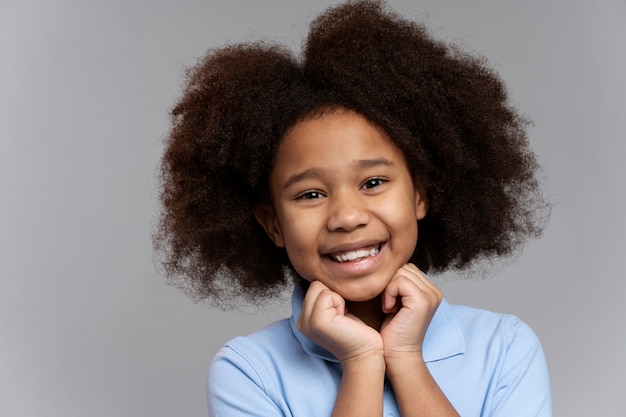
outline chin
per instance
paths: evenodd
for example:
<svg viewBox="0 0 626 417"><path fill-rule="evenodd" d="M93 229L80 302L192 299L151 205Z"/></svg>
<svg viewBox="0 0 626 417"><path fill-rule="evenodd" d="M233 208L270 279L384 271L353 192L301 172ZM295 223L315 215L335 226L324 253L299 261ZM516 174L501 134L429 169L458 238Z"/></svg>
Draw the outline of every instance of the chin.
<svg viewBox="0 0 626 417"><path fill-rule="evenodd" d="M370 291L372 290L364 291L349 291L349 294L340 294L346 301L355 302L366 302L374 300L380 297L385 288L383 288L379 291Z"/></svg>

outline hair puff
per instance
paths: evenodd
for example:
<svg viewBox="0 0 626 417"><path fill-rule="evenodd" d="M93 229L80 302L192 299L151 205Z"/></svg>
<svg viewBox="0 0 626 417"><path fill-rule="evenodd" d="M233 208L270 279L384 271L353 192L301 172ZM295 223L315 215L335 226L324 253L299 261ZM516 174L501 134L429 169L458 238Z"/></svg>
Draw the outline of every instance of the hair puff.
<svg viewBox="0 0 626 417"><path fill-rule="evenodd" d="M199 63L187 71L185 88L172 113L172 126L160 167L162 213L153 241L169 278L194 298L222 304L238 295L254 302L276 294L287 284L291 267L284 249L275 247L254 218L252 208L257 201L268 200L268 179L277 150L287 130L300 120L341 107L360 113L387 133L405 155L414 178L426 191L429 207L427 216L419 222L420 238L411 261L426 272L466 268L483 259L511 254L529 238L539 236L545 222L547 205L543 200L536 174L539 168L526 136L527 121L509 104L504 84L485 61L430 37L425 28L388 11L380 1L351 2L329 9L313 21L300 60L282 46L264 43L237 44L209 51Z"/></svg>

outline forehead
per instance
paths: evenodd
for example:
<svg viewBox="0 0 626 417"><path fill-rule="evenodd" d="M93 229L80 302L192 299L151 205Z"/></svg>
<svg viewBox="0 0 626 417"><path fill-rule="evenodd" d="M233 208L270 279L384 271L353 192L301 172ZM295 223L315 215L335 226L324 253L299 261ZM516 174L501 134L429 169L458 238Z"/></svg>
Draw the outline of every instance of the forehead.
<svg viewBox="0 0 626 417"><path fill-rule="evenodd" d="M363 160L379 159L383 158L395 163L405 163L403 153L393 142L383 130L370 122L364 117L354 112L341 109L307 119L296 124L285 136L278 150L274 170L280 171L288 167L296 169L311 165L321 168L335 168L346 165L354 165Z"/></svg>

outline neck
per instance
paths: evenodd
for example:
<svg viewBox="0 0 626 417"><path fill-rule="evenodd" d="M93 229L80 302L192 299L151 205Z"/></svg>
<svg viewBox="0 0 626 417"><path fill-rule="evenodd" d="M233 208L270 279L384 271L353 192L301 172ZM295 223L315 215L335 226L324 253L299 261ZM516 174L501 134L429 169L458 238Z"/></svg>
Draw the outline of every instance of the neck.
<svg viewBox="0 0 626 417"><path fill-rule="evenodd" d="M346 306L349 313L354 315L364 322L364 323L378 331L380 331L381 326L385 316L382 310L382 298L378 296L371 300L360 302L354 302L346 300Z"/></svg>

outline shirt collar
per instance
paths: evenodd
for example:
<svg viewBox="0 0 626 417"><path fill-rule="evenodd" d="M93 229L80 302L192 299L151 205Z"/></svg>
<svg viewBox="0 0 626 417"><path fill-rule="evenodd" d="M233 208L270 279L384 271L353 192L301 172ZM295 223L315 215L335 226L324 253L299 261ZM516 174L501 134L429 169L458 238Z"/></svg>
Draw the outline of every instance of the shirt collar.
<svg viewBox="0 0 626 417"><path fill-rule="evenodd" d="M423 357L426 362L432 362L441 360L464 353L465 348L465 344L461 328L455 315L450 305L444 299L440 304L432 319L428 329L426 333L423 345ZM297 321L300 315L303 301L306 290L303 284L297 284L294 289L292 296L292 315L290 319L291 329L305 351L310 355L329 361L337 362L337 359L329 352L323 348L317 345L307 338L297 329Z"/></svg>

